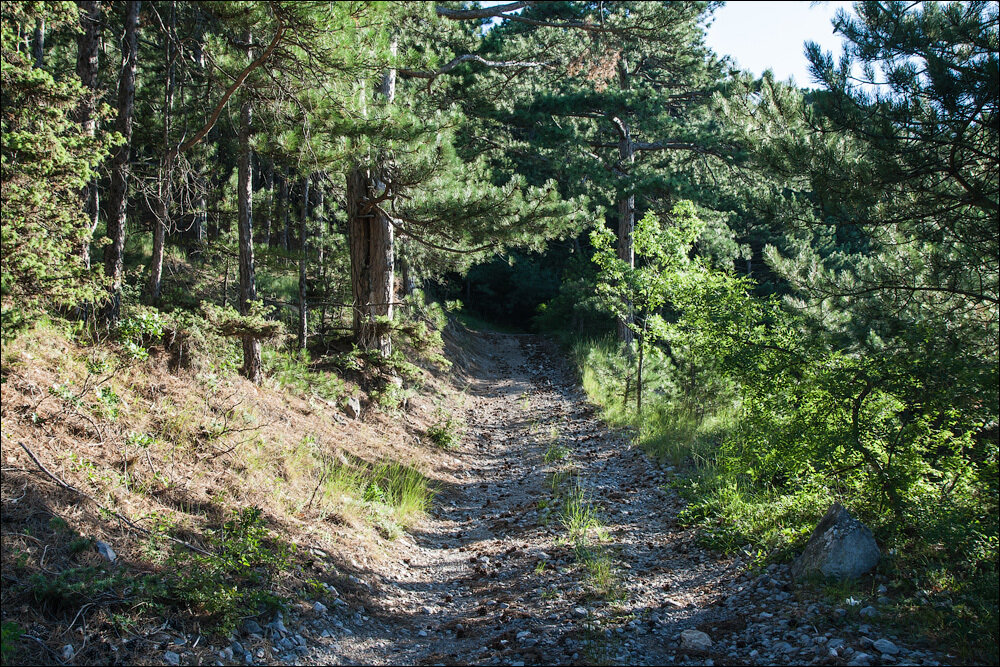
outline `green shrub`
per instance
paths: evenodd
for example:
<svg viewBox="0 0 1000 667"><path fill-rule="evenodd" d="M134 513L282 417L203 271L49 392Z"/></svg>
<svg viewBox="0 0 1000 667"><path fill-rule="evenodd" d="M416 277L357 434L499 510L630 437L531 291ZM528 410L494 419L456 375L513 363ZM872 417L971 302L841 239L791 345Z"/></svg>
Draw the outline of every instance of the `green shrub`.
<svg viewBox="0 0 1000 667"><path fill-rule="evenodd" d="M0 660L5 664L10 664L19 649L19 644L23 631L17 623L8 621L4 621L0 626Z"/></svg>
<svg viewBox="0 0 1000 667"><path fill-rule="evenodd" d="M231 632L242 618L256 615L267 609L282 608L288 601L272 590L277 575L288 568L290 555L289 547L271 540L260 508L243 508L210 535L209 542L213 553L206 555L178 548L167 562L174 575L169 584L169 594L175 601L209 617L215 630L222 635Z"/></svg>
<svg viewBox="0 0 1000 667"><path fill-rule="evenodd" d="M464 434L465 424L461 418L438 409L436 413L436 420L427 430L426 435L432 443L444 450L453 450L459 447Z"/></svg>

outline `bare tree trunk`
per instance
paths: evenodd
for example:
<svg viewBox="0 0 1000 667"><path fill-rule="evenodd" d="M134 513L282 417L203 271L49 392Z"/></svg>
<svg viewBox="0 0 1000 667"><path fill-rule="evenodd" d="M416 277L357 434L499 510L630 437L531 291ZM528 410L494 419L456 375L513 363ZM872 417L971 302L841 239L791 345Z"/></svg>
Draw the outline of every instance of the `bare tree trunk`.
<svg viewBox="0 0 1000 667"><path fill-rule="evenodd" d="M327 216L325 206L325 184L326 180L324 171L319 173L316 182L316 207L313 211L313 215L317 222L316 229L317 233L315 243L317 256L316 260L319 273L318 288L323 297L318 326L314 325L314 329L323 337L326 333L325 323L326 317L326 286L325 247L328 232L326 228Z"/></svg>
<svg viewBox="0 0 1000 667"><path fill-rule="evenodd" d="M265 218L263 227L261 231L261 238L257 241L271 247L272 220L274 213L274 168L273 161L267 160L265 164L264 173L265 186L267 194L265 205Z"/></svg>
<svg viewBox="0 0 1000 667"><path fill-rule="evenodd" d="M170 132L174 91L174 61L172 51L172 35L168 32L164 37L164 53L166 76L164 92L164 111L163 144L164 156L161 162L161 172L159 176L157 209L154 220L152 251L148 292L151 302L155 304L160 300L162 285L162 274L166 232L169 222L171 190L170 183L175 152L170 144ZM174 28L176 20L175 3L171 2L170 31Z"/></svg>
<svg viewBox="0 0 1000 667"><path fill-rule="evenodd" d="M643 389L643 368L647 318L643 315L642 333L639 338L638 347L637 382L636 389L637 397L636 401L637 407L637 428L642 429L642 411Z"/></svg>
<svg viewBox="0 0 1000 667"><path fill-rule="evenodd" d="M635 223L635 195L622 193L618 203L618 257L631 267L635 266L633 239ZM631 139L631 129L624 119L614 118L613 121L619 133L619 163L618 172L625 186L628 182L635 156L635 146ZM634 336L631 326L634 322L634 314L630 303L624 316L618 320L618 339L628 350L632 347ZM619 85L623 91L629 89L630 81L627 63L623 57L618 64Z"/></svg>
<svg viewBox="0 0 1000 667"><path fill-rule="evenodd" d="M363 329L368 315L367 309L370 279L369 258L370 237L369 230L370 226L362 210L368 196L369 172L357 165L347 174L346 191L346 206L348 214L350 256L351 260L351 279L353 303L353 331L360 344L366 333Z"/></svg>
<svg viewBox="0 0 1000 667"><path fill-rule="evenodd" d="M401 239L398 245L399 249L400 279L402 295L404 297L411 295L416 288L416 282L411 264L407 252L407 244Z"/></svg>
<svg viewBox="0 0 1000 667"><path fill-rule="evenodd" d="M105 312L106 320L115 321L120 317L121 295L127 202L130 152L132 135L135 82L137 63L137 36L139 28L139 13L141 0L128 0L122 41L123 62L118 84L118 114L116 128L125 140L112 159L108 228L109 243L104 250L105 275L110 278L110 301Z"/></svg>
<svg viewBox="0 0 1000 667"><path fill-rule="evenodd" d="M289 178L290 176L288 167L285 167L281 181L281 185L279 193L279 198L282 203L281 207L283 219L282 242L283 249L287 252L289 249L289 238L290 234L289 221Z"/></svg>
<svg viewBox="0 0 1000 667"><path fill-rule="evenodd" d="M96 0L81 0L79 4L81 11L81 30L77 39L77 57L76 72L82 84L88 91L77 111L77 119L87 136L94 137L96 133L96 95L99 58L99 49L102 21L100 3ZM99 205L96 175L94 180L81 190L81 199L88 217L90 234L84 239L81 249L82 262L85 269L91 269L91 241L99 220Z"/></svg>
<svg viewBox="0 0 1000 667"><path fill-rule="evenodd" d="M252 109L249 99L243 103L240 113L238 179L238 217L240 290L239 309L241 314L245 315L249 314L251 302L256 300L255 272L252 227L252 175L250 139L252 116ZM245 377L255 384L260 384L262 372L260 340L251 335L242 338L244 363L242 371ZM244 33L244 39L249 43L251 39L250 33Z"/></svg>
<svg viewBox="0 0 1000 667"><path fill-rule="evenodd" d="M205 238L207 219L207 202L204 190L204 182L200 176L196 181L196 186L198 190L194 203L195 213L193 228L195 240L198 243L203 242Z"/></svg>
<svg viewBox="0 0 1000 667"><path fill-rule="evenodd" d="M44 47L46 28L44 18L39 18L36 22L34 31L33 48L33 56L36 68L41 68L44 63Z"/></svg>
<svg viewBox="0 0 1000 667"><path fill-rule="evenodd" d="M306 272L308 247L307 243L308 235L307 225L308 221L310 180L307 175L303 180L303 187L302 206L299 229L300 243L299 274L298 294L299 304L298 345L299 350L307 349L308 306L306 296L307 280Z"/></svg>
<svg viewBox="0 0 1000 667"><path fill-rule="evenodd" d="M635 223L635 194L622 195L618 202L618 257L630 266L635 267L633 238ZM619 162L622 166L634 164L634 146L631 140L630 130L627 124L620 122ZM629 303L627 314L618 320L618 340L629 348L633 345L634 333L630 326L634 321L634 315Z"/></svg>
<svg viewBox="0 0 1000 667"><path fill-rule="evenodd" d="M385 321L393 319L394 283L394 229L388 216L377 208L368 204L388 186L377 179L372 170L356 166L348 175L348 192L347 196L354 305L354 332L360 348L379 351L381 356L388 357L392 352L390 331ZM385 105L391 104L395 94L396 69L390 69L384 74L379 91ZM395 52L397 42L393 41L391 50Z"/></svg>

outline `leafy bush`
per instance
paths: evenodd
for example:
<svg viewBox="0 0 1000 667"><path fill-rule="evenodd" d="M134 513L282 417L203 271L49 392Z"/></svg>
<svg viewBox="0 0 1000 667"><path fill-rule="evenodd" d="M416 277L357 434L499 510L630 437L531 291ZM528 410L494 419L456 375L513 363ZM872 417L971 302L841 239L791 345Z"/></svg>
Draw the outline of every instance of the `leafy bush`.
<svg viewBox="0 0 1000 667"><path fill-rule="evenodd" d="M209 555L178 549L170 558L168 563L174 575L170 583L169 595L176 600L209 617L218 634L226 634L234 629L241 618L258 615L266 608L282 608L288 601L271 590L277 575L289 566L289 548L270 539L261 508L252 507L242 509L210 536L209 542L213 553Z"/></svg>
<svg viewBox="0 0 1000 667"><path fill-rule="evenodd" d="M464 433L465 425L463 419L451 414L447 414L439 408L436 412L437 421L428 428L426 434L432 443L444 450L453 450L459 447Z"/></svg>
<svg viewBox="0 0 1000 667"><path fill-rule="evenodd" d="M164 322L159 312L153 309L145 307L136 307L131 314L119 320L117 327L117 336L131 357L138 360L145 360L149 357L148 347L161 340L164 334Z"/></svg>
<svg viewBox="0 0 1000 667"><path fill-rule="evenodd" d="M18 650L18 644L24 632L16 622L4 621L0 626L0 660L5 664L10 664Z"/></svg>

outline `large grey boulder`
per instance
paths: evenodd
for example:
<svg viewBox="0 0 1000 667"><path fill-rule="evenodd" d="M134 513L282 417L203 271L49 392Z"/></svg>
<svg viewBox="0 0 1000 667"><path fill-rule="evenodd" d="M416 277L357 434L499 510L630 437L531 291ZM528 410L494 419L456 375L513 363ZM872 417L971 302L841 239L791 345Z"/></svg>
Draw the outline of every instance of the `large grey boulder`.
<svg viewBox="0 0 1000 667"><path fill-rule="evenodd" d="M880 557L879 549L870 530L860 522L851 516L841 504L835 502L817 526L803 552L792 565L792 575L797 578L815 574L837 579L856 579L876 567Z"/></svg>

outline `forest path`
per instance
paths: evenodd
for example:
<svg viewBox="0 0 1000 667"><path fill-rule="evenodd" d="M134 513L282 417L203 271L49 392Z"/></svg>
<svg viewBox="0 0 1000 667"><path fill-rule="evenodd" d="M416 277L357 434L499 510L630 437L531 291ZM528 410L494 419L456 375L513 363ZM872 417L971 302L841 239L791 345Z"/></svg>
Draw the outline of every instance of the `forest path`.
<svg viewBox="0 0 1000 667"><path fill-rule="evenodd" d="M863 600L830 600L816 590L793 586L787 564L751 571L739 559L720 556L696 546L694 531L679 526L675 519L685 503L666 486L673 470L659 466L630 444L628 435L608 429L587 401L565 359L551 342L529 335L473 333L460 353L468 382L464 417L468 423L450 483L440 490L428 519L395 543L399 550L374 570L361 595L312 621L308 651L301 642L295 664L563 664L930 665L955 662L935 651L910 627L896 627L878 610L890 602L876 576Z"/></svg>
<svg viewBox="0 0 1000 667"><path fill-rule="evenodd" d="M709 627L725 620L725 610L714 604L736 566L696 547L690 531L679 529L674 520L681 503L672 491L664 491L665 473L630 444L625 434L611 432L595 415L566 364L552 344L531 335L477 334L478 356L470 373L465 418L468 426L460 449L454 453L464 466L464 482L440 490L430 517L412 533L412 548L399 569L383 577L365 614L357 613L331 640L300 660L300 664L599 663L662 664L675 661L678 633L687 627ZM585 542L571 540L564 506L578 498L578 524L587 531ZM587 521L587 507L601 525Z"/></svg>

